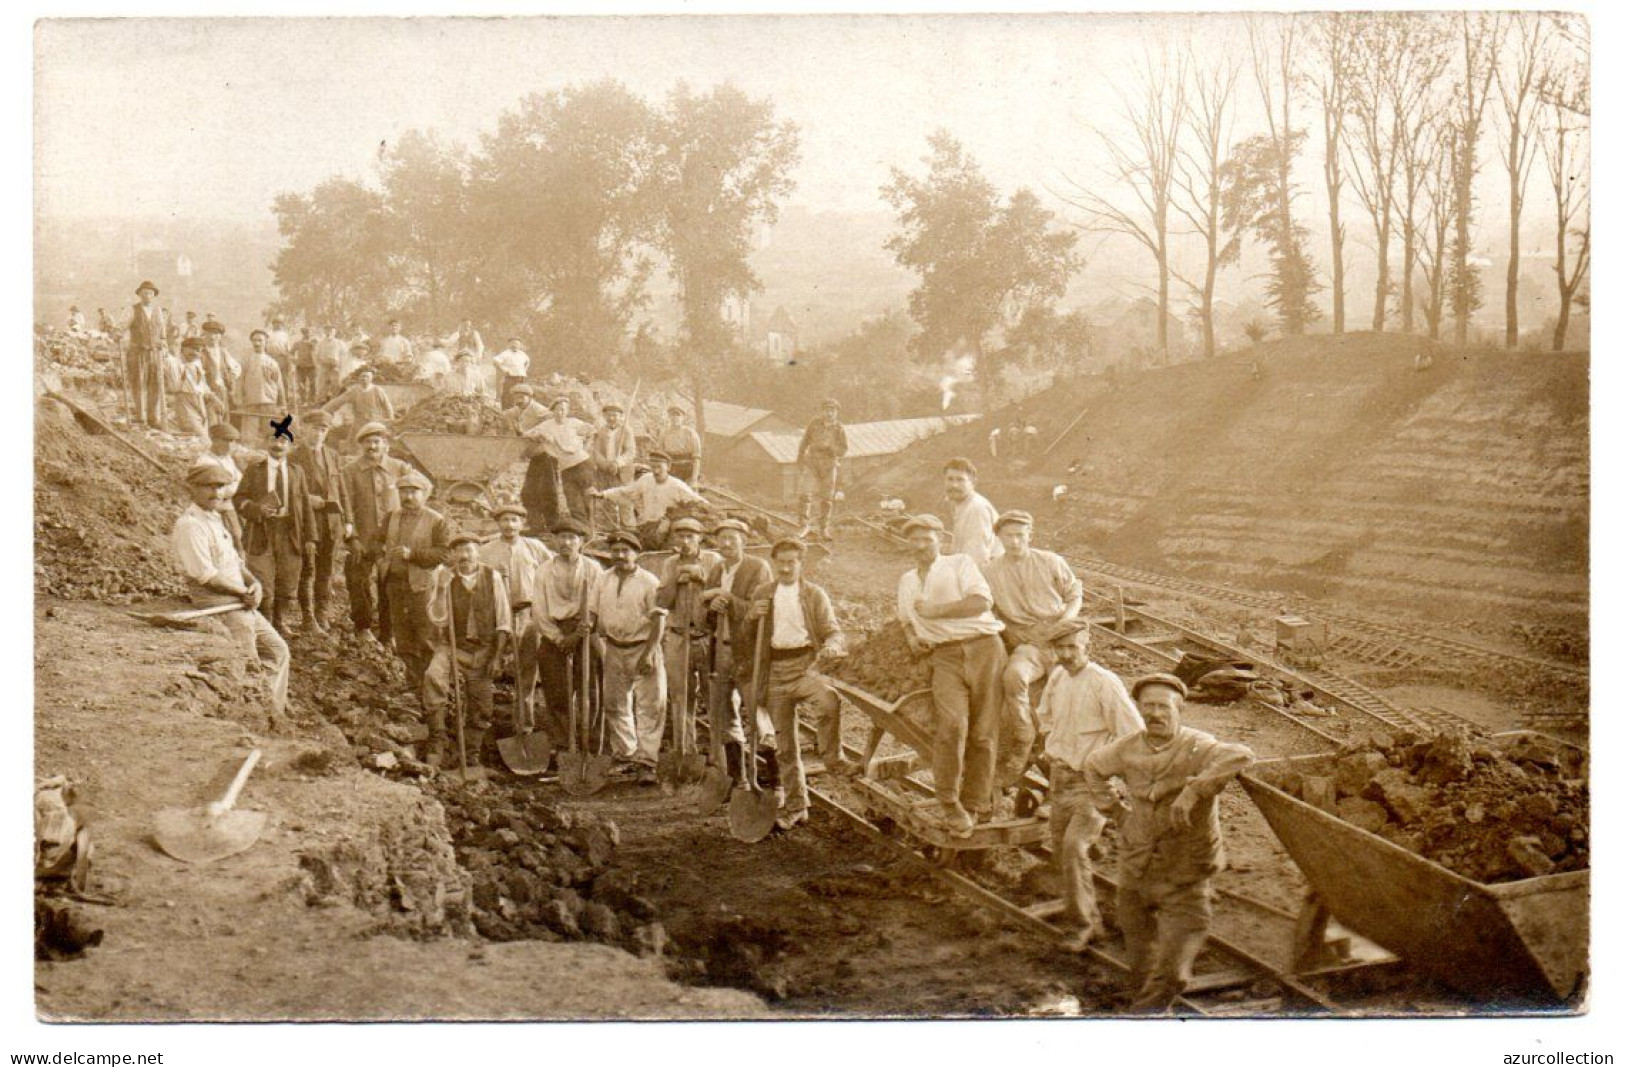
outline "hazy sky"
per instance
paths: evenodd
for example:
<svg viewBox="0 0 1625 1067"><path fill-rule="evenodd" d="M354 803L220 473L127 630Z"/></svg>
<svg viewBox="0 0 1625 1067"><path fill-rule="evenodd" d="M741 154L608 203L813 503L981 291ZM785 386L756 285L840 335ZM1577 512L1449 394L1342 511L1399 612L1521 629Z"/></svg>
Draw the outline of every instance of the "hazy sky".
<svg viewBox="0 0 1625 1067"><path fill-rule="evenodd" d="M1179 21L1174 16L990 17L443 19L52 21L36 30L38 208L46 215L178 213L265 219L276 192L307 189L332 173L368 174L380 142L421 126L470 143L524 93L612 75L653 99L682 79L701 87L729 79L754 95L768 95L802 130L804 156L792 202L818 207L874 208L892 163L917 169L927 133L941 124L959 135L1002 189L1049 182L1088 140L1081 124L1110 119L1110 79L1122 79L1150 24L1166 31Z"/></svg>

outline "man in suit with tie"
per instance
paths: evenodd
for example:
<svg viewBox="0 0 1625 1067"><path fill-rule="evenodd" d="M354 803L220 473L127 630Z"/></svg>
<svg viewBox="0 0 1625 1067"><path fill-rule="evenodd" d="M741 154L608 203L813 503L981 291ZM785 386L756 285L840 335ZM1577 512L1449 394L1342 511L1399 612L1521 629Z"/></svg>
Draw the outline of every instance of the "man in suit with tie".
<svg viewBox="0 0 1625 1067"><path fill-rule="evenodd" d="M248 566L264 588L271 624L280 633L287 633L283 612L297 601L304 558L315 551L316 519L306 488L304 472L288 458L292 442L266 425L266 457L251 464L244 472L235 496L236 509L243 522L243 540Z"/></svg>
<svg viewBox="0 0 1625 1067"><path fill-rule="evenodd" d="M125 350L126 386L132 424L144 424L155 429L163 429L164 413L162 358L166 348L167 314L154 302L160 290L150 281L142 281L137 290L140 302L133 307L127 334L128 339Z"/></svg>

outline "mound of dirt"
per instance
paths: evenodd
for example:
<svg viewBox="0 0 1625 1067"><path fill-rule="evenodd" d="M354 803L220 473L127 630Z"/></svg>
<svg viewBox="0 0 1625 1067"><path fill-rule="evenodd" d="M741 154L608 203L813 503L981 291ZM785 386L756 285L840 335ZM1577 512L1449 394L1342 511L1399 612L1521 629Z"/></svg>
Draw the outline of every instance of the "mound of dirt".
<svg viewBox="0 0 1625 1067"><path fill-rule="evenodd" d="M1495 883L1589 868L1589 796L1583 757L1575 750L1527 737L1497 748L1456 734L1423 739L1402 734L1396 738L1377 738L1345 749L1316 773L1287 773L1278 784L1297 798L1331 808L1344 820L1422 855L1476 882Z"/></svg>
<svg viewBox="0 0 1625 1067"><path fill-rule="evenodd" d="M512 429L502 411L494 402L478 396L444 396L427 399L414 406L411 410L397 425L398 430L434 433L476 434L512 434Z"/></svg>
<svg viewBox="0 0 1625 1067"><path fill-rule="evenodd" d="M867 690L887 700L895 701L908 692L930 686L929 668L925 659L915 657L908 647L899 622L891 621L851 648L834 673L843 680Z"/></svg>
<svg viewBox="0 0 1625 1067"><path fill-rule="evenodd" d="M35 587L37 595L115 603L183 594L186 586L169 558L168 536L176 516L186 504L178 463L173 478L168 478L111 439L85 432L65 407L47 400L36 405L34 513L35 549Z"/></svg>

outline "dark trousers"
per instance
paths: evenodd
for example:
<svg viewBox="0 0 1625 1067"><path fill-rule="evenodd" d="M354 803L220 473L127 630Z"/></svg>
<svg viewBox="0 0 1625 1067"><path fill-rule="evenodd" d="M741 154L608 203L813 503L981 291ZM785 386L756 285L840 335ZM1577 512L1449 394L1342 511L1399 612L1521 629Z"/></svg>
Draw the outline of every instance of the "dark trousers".
<svg viewBox="0 0 1625 1067"><path fill-rule="evenodd" d="M559 474L556 461L550 456L544 453L531 457L521 491L521 503L527 513L527 532L537 536L549 533L560 517L561 492Z"/></svg>
<svg viewBox="0 0 1625 1067"><path fill-rule="evenodd" d="M156 429L162 429L165 409L160 356L158 351L144 352L132 349L126 352L125 361L126 390L130 401L132 423L144 423Z"/></svg>
<svg viewBox="0 0 1625 1067"><path fill-rule="evenodd" d="M671 458L670 472L673 476L686 483L692 485L696 465L696 461L692 456L679 458L675 456Z"/></svg>
<svg viewBox="0 0 1625 1067"><path fill-rule="evenodd" d="M378 584L375 574L375 568L379 558L377 553L364 550L357 552L352 552L345 558L344 571L350 606L352 624L357 634L373 630L375 625L382 622L380 609Z"/></svg>
<svg viewBox="0 0 1625 1067"><path fill-rule="evenodd" d="M594 483L593 474L590 462L584 461L562 471L560 477L565 506L570 516L591 526L592 522L591 498L589 492Z"/></svg>
<svg viewBox="0 0 1625 1067"><path fill-rule="evenodd" d="M337 561L337 553L341 540L333 529L333 524L326 514L318 518L318 527L314 553L304 568L299 594L301 608L325 622L325 611L331 595L332 579Z"/></svg>
<svg viewBox="0 0 1625 1067"><path fill-rule="evenodd" d="M414 591L404 572L389 575L384 584L391 638L397 655L403 662L410 682L415 689L421 687L433 652L434 628L428 619L428 598L431 590Z"/></svg>
<svg viewBox="0 0 1625 1067"><path fill-rule="evenodd" d="M557 749L567 748L569 741L570 701L578 676L580 666L577 656L580 642L572 640L560 645L542 638L538 640L537 661L538 678L544 709L537 717Z"/></svg>
<svg viewBox="0 0 1625 1067"><path fill-rule="evenodd" d="M302 545L294 539L290 522L286 520L270 520L267 524L270 542L263 546L263 551L249 554L246 561L250 570L260 582L263 588L261 611L276 625L280 625L282 611L293 605L298 597L303 567Z"/></svg>

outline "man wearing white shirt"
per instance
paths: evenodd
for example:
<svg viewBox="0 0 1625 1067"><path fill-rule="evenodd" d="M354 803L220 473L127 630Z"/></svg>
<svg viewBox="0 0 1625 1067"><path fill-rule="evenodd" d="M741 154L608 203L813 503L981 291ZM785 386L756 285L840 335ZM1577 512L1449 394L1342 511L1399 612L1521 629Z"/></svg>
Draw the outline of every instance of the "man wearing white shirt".
<svg viewBox="0 0 1625 1067"><path fill-rule="evenodd" d="M979 567L1003 554L1004 549L993 529L999 513L991 503L975 489L976 467L968 458L959 457L950 460L944 465L945 495L950 505L954 553L969 556Z"/></svg>
<svg viewBox="0 0 1625 1067"><path fill-rule="evenodd" d="M663 546L669 527L666 516L671 507L686 501L704 503L704 497L679 479L670 474L670 459L664 452L654 451L649 454L650 472L643 474L629 484L605 490L592 490L590 495L618 504L629 503L635 507L640 540L652 550Z"/></svg>
<svg viewBox="0 0 1625 1067"><path fill-rule="evenodd" d="M415 377L421 381L428 382L438 391L443 390L452 369L451 359L444 347L436 341L428 347L419 360Z"/></svg>
<svg viewBox="0 0 1625 1067"><path fill-rule="evenodd" d="M977 564L965 554L941 555L942 521L930 514L912 517L903 527L917 564L900 577L897 592L897 614L910 649L917 654L929 651L936 724L932 773L942 816L953 836L970 837L977 817L986 818L992 811L993 777L999 724L1000 680L1006 657L999 635L1002 625L992 612L992 593Z"/></svg>
<svg viewBox="0 0 1625 1067"><path fill-rule="evenodd" d="M377 347L377 358L383 362L399 363L411 360L413 355L413 347L410 339L403 335L399 320L391 319L388 324L388 330L385 336L379 340Z"/></svg>
<svg viewBox="0 0 1625 1067"><path fill-rule="evenodd" d="M533 578L526 641L529 647L522 646L518 680L519 691L532 703L539 683L543 708L542 722L558 752L569 746L569 712L571 691L578 685L580 641L587 629L587 619L582 610L585 601L588 605L603 571L600 565L581 551L589 530L582 523L566 518L552 528L558 553L537 569Z"/></svg>
<svg viewBox="0 0 1625 1067"><path fill-rule="evenodd" d="M537 674L535 628L531 610L535 603L538 572L555 555L540 539L521 535L527 514L521 506L509 504L495 509L492 514L498 525L498 538L483 543L479 551L480 561L503 577L509 597L512 620L512 646L515 651L515 692L512 716L513 731L516 736L531 732L535 727L532 698Z"/></svg>
<svg viewBox="0 0 1625 1067"><path fill-rule="evenodd" d="M1083 952L1101 927L1089 853L1106 823L1095 807L1082 769L1090 754L1110 742L1145 729L1143 720L1122 680L1114 673L1088 660L1090 630L1085 620L1074 618L1058 627L1047 644L1057 663L1050 675L1036 714L1049 762L1050 831L1052 850L1061 876L1064 900L1079 929L1065 944L1069 950Z"/></svg>
<svg viewBox="0 0 1625 1067"><path fill-rule="evenodd" d="M499 402L505 407L509 402L509 389L527 379L531 357L523 350L519 338L511 338L507 347L496 355L492 362L503 376L498 388Z"/></svg>
<svg viewBox="0 0 1625 1067"><path fill-rule="evenodd" d="M538 442L556 464L562 486L563 502L568 510L568 516L591 525L590 493L592 489L592 469L589 461L594 428L591 423L571 417L571 405L568 396L558 395L550 404L550 417L523 431L523 436ZM553 523L563 516L549 516Z"/></svg>

